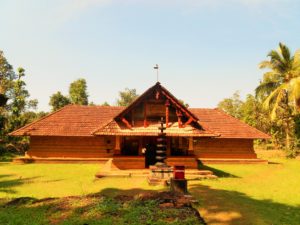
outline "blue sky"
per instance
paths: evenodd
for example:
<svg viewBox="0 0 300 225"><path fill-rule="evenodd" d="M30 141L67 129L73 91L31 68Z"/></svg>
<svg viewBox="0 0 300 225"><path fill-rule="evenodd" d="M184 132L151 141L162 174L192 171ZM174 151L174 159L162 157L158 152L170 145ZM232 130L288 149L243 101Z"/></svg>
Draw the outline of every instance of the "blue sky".
<svg viewBox="0 0 300 225"><path fill-rule="evenodd" d="M293 52L300 47L300 1L288 0L176 0L55 0L48 1L37 0L0 0L0 46L9 62L16 68L21 66L27 71L26 82L32 98L39 99L39 110L49 110L49 96L58 90L67 95L69 84L76 79L85 78L88 84L89 100L99 104L105 101L114 104L120 90L127 88L136 88L139 94L156 82L156 75L153 67L157 62L160 66L160 82L177 97L189 103L191 107L215 107L219 101L232 95L234 91L240 90L242 96L253 92L263 74L258 68L258 63L266 58L267 53L272 49L276 49L280 41L286 43Z"/></svg>

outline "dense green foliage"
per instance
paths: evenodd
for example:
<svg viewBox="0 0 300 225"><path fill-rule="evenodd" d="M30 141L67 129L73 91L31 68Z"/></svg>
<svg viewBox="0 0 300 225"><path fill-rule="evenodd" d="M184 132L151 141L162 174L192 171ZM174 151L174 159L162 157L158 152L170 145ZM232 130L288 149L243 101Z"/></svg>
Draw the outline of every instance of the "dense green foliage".
<svg viewBox="0 0 300 225"><path fill-rule="evenodd" d="M105 102L100 105L104 106L110 106L110 105L106 100Z"/></svg>
<svg viewBox="0 0 300 225"><path fill-rule="evenodd" d="M8 101L1 105L0 110L0 158L6 157L14 153L22 153L26 150L28 146L28 142L27 138L22 138L12 137L8 136L8 133L16 129L21 127L46 114L42 112L38 113L31 111L36 109L38 103L36 99L32 100L29 99L30 95L26 88L26 84L23 79L26 76L24 68L19 68L16 74L11 66L0 50L0 94L7 96Z"/></svg>
<svg viewBox="0 0 300 225"><path fill-rule="evenodd" d="M244 121L250 125L268 133L271 134L273 147L280 148L285 148L288 157L295 157L299 148L299 126L300 88L300 51L296 51L294 55L291 54L289 49L283 44L279 43L279 50L273 50L268 54L269 60L261 62L259 66L262 69L268 69L268 71L264 73L262 80L255 91L256 95L248 95L245 101L241 100L238 92L234 93L233 97L222 100L217 106L229 114Z"/></svg>
<svg viewBox="0 0 300 225"><path fill-rule="evenodd" d="M120 106L127 106L131 104L139 95L137 94L136 89L132 89L127 88L126 87L124 91L120 91L119 94L119 98L117 100L117 105Z"/></svg>
<svg viewBox="0 0 300 225"><path fill-rule="evenodd" d="M67 97L63 95L62 95L60 91L58 91L58 92L54 94L51 97L50 95L50 100L49 104L51 107L53 112L54 111L55 111L71 103L68 97Z"/></svg>
<svg viewBox="0 0 300 225"><path fill-rule="evenodd" d="M72 104L84 105L88 105L88 99L87 88L87 84L85 79L78 79L70 84L69 91L69 97Z"/></svg>
<svg viewBox="0 0 300 225"><path fill-rule="evenodd" d="M65 96L59 91L55 93L51 96L50 97L49 105L51 106L53 112L69 104L86 105L96 105L92 102L89 104L88 100L87 85L86 80L81 78L72 82L69 87L69 95Z"/></svg>

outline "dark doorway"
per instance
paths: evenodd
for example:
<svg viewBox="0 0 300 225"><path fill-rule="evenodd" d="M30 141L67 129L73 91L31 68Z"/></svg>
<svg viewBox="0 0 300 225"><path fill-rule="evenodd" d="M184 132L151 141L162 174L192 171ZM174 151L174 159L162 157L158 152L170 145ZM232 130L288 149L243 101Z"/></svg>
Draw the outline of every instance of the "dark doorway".
<svg viewBox="0 0 300 225"><path fill-rule="evenodd" d="M145 167L148 168L152 165L155 165L156 161L156 137L144 137L144 145L146 150L145 153Z"/></svg>
<svg viewBox="0 0 300 225"><path fill-rule="evenodd" d="M123 141L122 147L121 149L121 153L122 155L137 156L139 153L139 139L136 137L125 137Z"/></svg>
<svg viewBox="0 0 300 225"><path fill-rule="evenodd" d="M156 145L152 144L146 144L145 161L145 167L148 168L149 168L149 166L153 165L157 162L156 159Z"/></svg>

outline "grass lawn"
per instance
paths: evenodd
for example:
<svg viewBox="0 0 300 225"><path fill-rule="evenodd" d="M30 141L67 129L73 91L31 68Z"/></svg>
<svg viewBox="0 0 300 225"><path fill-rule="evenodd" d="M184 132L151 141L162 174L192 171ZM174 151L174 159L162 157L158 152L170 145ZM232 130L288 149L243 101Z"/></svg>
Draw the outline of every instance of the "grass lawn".
<svg viewBox="0 0 300 225"><path fill-rule="evenodd" d="M251 224L258 225L263 224L294 225L300 225L300 161L270 157L271 164L265 165L209 165L211 169L221 177L217 180L189 181L189 190L200 202L198 209L208 224ZM134 177L130 178L111 178L95 179L94 175L100 167L94 164L37 164L17 165L6 163L0 163L0 204L0 222L8 215L22 215L29 218L39 211L31 210L29 206L23 207L12 206L3 208L3 204L14 198L26 196L37 199L56 197L76 196L72 205L78 205L79 199L84 195L95 193L107 196L108 200L103 199L98 201L110 201L117 195L136 195L146 192L160 190L165 188L148 186L145 178ZM42 202L35 202L33 205L43 214L49 205ZM86 199L79 208L73 215L68 217L67 221L74 221L79 209L79 214L84 206ZM59 200L50 200L50 205L60 205ZM43 224L44 220L41 217L41 223L35 222L30 224ZM151 211L149 207L138 209L142 210ZM129 207L138 203L129 203ZM122 212L129 212L126 207ZM133 222L138 217L132 216ZM185 224L195 224L195 222L188 222ZM102 224L113 224L109 221ZM91 208L101 207L96 205ZM73 224L78 224L76 220ZM155 203L149 202L150 205Z"/></svg>
<svg viewBox="0 0 300 225"><path fill-rule="evenodd" d="M289 225L300 225L300 160L285 160L272 160L272 164L264 165L211 165L213 169L222 171L221 174L225 176L217 180L195 181L189 181L189 189L193 195L197 197L201 202L200 213L209 224L251 224L260 225L268 224Z"/></svg>

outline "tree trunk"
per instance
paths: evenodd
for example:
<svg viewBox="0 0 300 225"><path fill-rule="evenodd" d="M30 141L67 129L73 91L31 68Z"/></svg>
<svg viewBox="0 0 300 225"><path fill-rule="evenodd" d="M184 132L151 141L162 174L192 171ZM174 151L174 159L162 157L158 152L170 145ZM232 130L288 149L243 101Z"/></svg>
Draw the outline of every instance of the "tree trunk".
<svg viewBox="0 0 300 225"><path fill-rule="evenodd" d="M290 140L290 133L289 124L287 121L285 130L286 134L286 149L288 149L289 151L290 147L290 143L291 145Z"/></svg>

